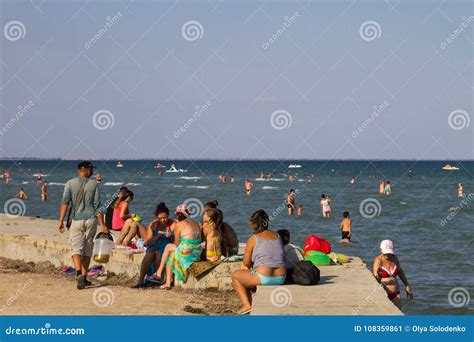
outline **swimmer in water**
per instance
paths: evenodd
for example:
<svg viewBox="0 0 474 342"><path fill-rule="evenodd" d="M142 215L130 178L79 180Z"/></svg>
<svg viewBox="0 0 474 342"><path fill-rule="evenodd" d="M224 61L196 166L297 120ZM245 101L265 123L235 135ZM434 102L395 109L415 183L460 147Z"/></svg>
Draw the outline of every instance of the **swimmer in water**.
<svg viewBox="0 0 474 342"><path fill-rule="evenodd" d="M379 192L380 194L384 194L385 190L385 184L383 180L381 180L379 187Z"/></svg>
<svg viewBox="0 0 474 342"><path fill-rule="evenodd" d="M297 216L300 217L302 216L303 212L303 208L302 204L299 204L298 207L297 212Z"/></svg>
<svg viewBox="0 0 474 342"><path fill-rule="evenodd" d="M350 182L351 184L355 184L356 182L356 178L354 177L353 176Z"/></svg>
<svg viewBox="0 0 474 342"><path fill-rule="evenodd" d="M22 200L26 200L27 198L27 196L25 192L23 187L21 187L19 191L15 196L16 197L17 197Z"/></svg>
<svg viewBox="0 0 474 342"><path fill-rule="evenodd" d="M291 189L288 194L287 199L288 215L292 216L294 214L295 204L295 190L293 189Z"/></svg>
<svg viewBox="0 0 474 342"><path fill-rule="evenodd" d="M42 171L40 170L38 170L37 177L37 181L39 184L42 180Z"/></svg>
<svg viewBox="0 0 474 342"><path fill-rule="evenodd" d="M43 183L43 184L41 188L41 198L44 203L47 199L47 190L48 182L46 181L44 182Z"/></svg>
<svg viewBox="0 0 474 342"><path fill-rule="evenodd" d="M307 176L307 182L311 183L314 177L314 174L311 174Z"/></svg>
<svg viewBox="0 0 474 342"><path fill-rule="evenodd" d="M250 196L253 186L252 181L251 183L250 179L247 179L245 183L245 188L247 197L248 196Z"/></svg>
<svg viewBox="0 0 474 342"><path fill-rule="evenodd" d="M322 210L322 216L325 218L329 218L331 213L331 203L329 197L324 194L321 195L320 207Z"/></svg>
<svg viewBox="0 0 474 342"><path fill-rule="evenodd" d="M341 243L349 243L351 238L351 234L352 220L351 221L349 212L345 211L343 214L343 219L340 227L342 236L340 242Z"/></svg>
<svg viewBox="0 0 474 342"><path fill-rule="evenodd" d="M100 172L96 172L96 174L95 179L97 184L100 184L102 179L101 178L101 174Z"/></svg>
<svg viewBox="0 0 474 342"><path fill-rule="evenodd" d="M266 177L268 178L266 179L270 179L272 177L272 173L270 172L268 172Z"/></svg>
<svg viewBox="0 0 474 342"><path fill-rule="evenodd" d="M235 181L234 175L233 177L231 174L230 178L230 182L232 185Z"/></svg>
<svg viewBox="0 0 474 342"><path fill-rule="evenodd" d="M261 171L260 174L260 178L264 179L265 177L264 171Z"/></svg>
<svg viewBox="0 0 474 342"><path fill-rule="evenodd" d="M462 197L464 196L462 183L458 183L458 197Z"/></svg>
<svg viewBox="0 0 474 342"><path fill-rule="evenodd" d="M391 184L390 181L387 181L385 187L384 192L385 190L385 195L387 195L387 196L391 194L392 190L391 188Z"/></svg>

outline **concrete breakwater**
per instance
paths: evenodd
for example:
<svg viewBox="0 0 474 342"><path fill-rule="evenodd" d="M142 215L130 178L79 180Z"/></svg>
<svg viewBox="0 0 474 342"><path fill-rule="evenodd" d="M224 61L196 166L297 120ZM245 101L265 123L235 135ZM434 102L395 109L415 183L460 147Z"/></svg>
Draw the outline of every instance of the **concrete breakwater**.
<svg viewBox="0 0 474 342"><path fill-rule="evenodd" d="M321 273L321 282L316 286L307 287L294 285L259 287L254 298L252 315L398 315L402 314L388 299L385 292L375 280L363 262L357 257L352 262L344 266L330 266L320 267ZM12 259L28 262L42 262L47 261L58 267L71 264L67 232L61 235L57 229L57 221L27 217L20 217L10 218L4 214L0 214L0 256ZM177 283L177 286L187 289L207 289L228 290L232 289L230 275L232 271L239 268L240 262L223 262L200 279L189 278L186 284ZM125 249L114 250L109 263L105 264L107 271L132 277L137 275L144 253Z"/></svg>

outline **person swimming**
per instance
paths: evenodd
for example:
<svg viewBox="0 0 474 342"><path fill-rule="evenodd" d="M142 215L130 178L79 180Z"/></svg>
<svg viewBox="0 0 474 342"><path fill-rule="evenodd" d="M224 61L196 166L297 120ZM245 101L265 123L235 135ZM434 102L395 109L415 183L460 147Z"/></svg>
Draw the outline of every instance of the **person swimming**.
<svg viewBox="0 0 474 342"><path fill-rule="evenodd" d="M463 197L464 195L463 191L463 187L462 183L459 183L458 186L458 197Z"/></svg>
<svg viewBox="0 0 474 342"><path fill-rule="evenodd" d="M100 184L102 179L101 174L100 172L96 172L96 174L95 179L97 184Z"/></svg>
<svg viewBox="0 0 474 342"><path fill-rule="evenodd" d="M295 190L293 189L291 189L288 194L287 199L287 201L288 215L292 216L294 214L295 206Z"/></svg>
<svg viewBox="0 0 474 342"><path fill-rule="evenodd" d="M356 184L356 178L354 177L353 176L350 182L352 184Z"/></svg>
<svg viewBox="0 0 474 342"><path fill-rule="evenodd" d="M327 196L324 194L321 195L320 207L322 210L322 216L325 218L329 218L331 213L331 204L329 196Z"/></svg>
<svg viewBox="0 0 474 342"><path fill-rule="evenodd" d="M390 181L387 181L385 185L385 190L384 188L385 194L386 196L391 195L392 189L391 190L391 185Z"/></svg>
<svg viewBox="0 0 474 342"><path fill-rule="evenodd" d="M299 204L298 207L297 212L297 216L299 217L303 215L303 208L302 204Z"/></svg>
<svg viewBox="0 0 474 342"><path fill-rule="evenodd" d="M246 179L245 185L246 195L249 196L250 196L253 186L252 181L251 183L250 179Z"/></svg>
<svg viewBox="0 0 474 342"><path fill-rule="evenodd" d="M380 194L384 194L385 190L385 184L383 180L381 180L379 186L379 192Z"/></svg>
<svg viewBox="0 0 474 342"><path fill-rule="evenodd" d="M47 189L48 183L49 182L45 181L42 186L41 189L41 198L43 202L47 200Z"/></svg>
<svg viewBox="0 0 474 342"><path fill-rule="evenodd" d="M22 200L26 200L27 198L26 192L25 192L23 187L21 187L17 194L14 196L17 197Z"/></svg>

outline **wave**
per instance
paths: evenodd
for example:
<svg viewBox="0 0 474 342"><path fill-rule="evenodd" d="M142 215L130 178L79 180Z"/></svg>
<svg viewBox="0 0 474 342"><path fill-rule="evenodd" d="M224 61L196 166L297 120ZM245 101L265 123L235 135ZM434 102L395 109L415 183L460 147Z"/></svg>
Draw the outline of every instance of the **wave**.
<svg viewBox="0 0 474 342"><path fill-rule="evenodd" d="M206 189L210 187L211 186L194 186L190 185L192 186L187 186L187 188L191 188L202 189Z"/></svg>
<svg viewBox="0 0 474 342"><path fill-rule="evenodd" d="M262 189L265 190L276 189L280 189L277 187L267 186L263 186Z"/></svg>
<svg viewBox="0 0 474 342"><path fill-rule="evenodd" d="M139 186L142 184L140 183L128 183L124 185L128 186Z"/></svg>
<svg viewBox="0 0 474 342"><path fill-rule="evenodd" d="M268 178L270 179L266 178L256 178L253 180L258 181L283 181L286 179L284 178Z"/></svg>
<svg viewBox="0 0 474 342"><path fill-rule="evenodd" d="M184 186L182 185L173 185L173 187L177 188L181 188Z"/></svg>
<svg viewBox="0 0 474 342"><path fill-rule="evenodd" d="M41 174L42 178L43 177L47 177L51 175L49 174ZM37 173L36 173L32 175L36 177L39 175L41 175Z"/></svg>
<svg viewBox="0 0 474 342"><path fill-rule="evenodd" d="M189 180L196 180L201 179L201 177L195 176L184 176L180 177L180 179Z"/></svg>
<svg viewBox="0 0 474 342"><path fill-rule="evenodd" d="M57 186L62 186L66 185L66 183L54 182L49 182L48 185Z"/></svg>
<svg viewBox="0 0 474 342"><path fill-rule="evenodd" d="M119 186L125 184L122 182L107 182L103 185L106 186Z"/></svg>

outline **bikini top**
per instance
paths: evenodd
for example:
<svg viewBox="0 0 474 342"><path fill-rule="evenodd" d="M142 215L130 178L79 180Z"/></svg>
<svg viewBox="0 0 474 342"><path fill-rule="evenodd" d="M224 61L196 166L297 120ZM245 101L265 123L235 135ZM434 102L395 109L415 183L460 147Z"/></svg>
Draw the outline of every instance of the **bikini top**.
<svg viewBox="0 0 474 342"><path fill-rule="evenodd" d="M380 265L381 274L381 278L383 278L396 277L398 274L398 270L396 264L391 270L387 270L385 267L381 266Z"/></svg>

